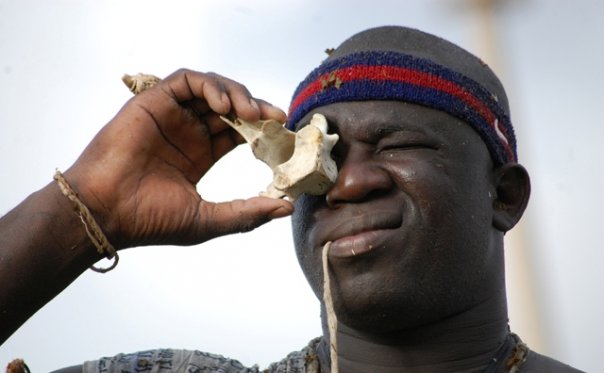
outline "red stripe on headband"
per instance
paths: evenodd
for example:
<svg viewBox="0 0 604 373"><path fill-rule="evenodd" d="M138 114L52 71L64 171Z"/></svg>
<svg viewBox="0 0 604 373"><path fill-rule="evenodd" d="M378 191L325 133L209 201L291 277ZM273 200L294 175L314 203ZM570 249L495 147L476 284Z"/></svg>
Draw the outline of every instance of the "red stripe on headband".
<svg viewBox="0 0 604 373"><path fill-rule="evenodd" d="M507 139L507 129L498 123L497 118L487 106L460 85L433 74L403 67L389 66L357 65L340 69L320 76L314 81L307 85L297 96L291 104L291 113L308 98L326 89L329 85L337 82L342 83L358 80L391 81L413 84L421 87L434 89L451 95L459 99L473 109L498 133L502 133L505 136L498 136L503 143L506 153L513 159L513 152Z"/></svg>

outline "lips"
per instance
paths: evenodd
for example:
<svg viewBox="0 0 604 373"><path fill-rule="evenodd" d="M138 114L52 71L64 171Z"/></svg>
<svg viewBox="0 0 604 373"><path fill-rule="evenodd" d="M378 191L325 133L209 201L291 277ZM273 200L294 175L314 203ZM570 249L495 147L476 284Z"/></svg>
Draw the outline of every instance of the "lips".
<svg viewBox="0 0 604 373"><path fill-rule="evenodd" d="M330 256L336 258L349 258L363 255L383 247L386 243L390 234L394 234L396 229L400 227L402 222L400 211L372 211L372 214L363 213L350 216L339 216L333 218L338 220L338 225L319 223L318 227L317 237L322 246L326 242L331 241Z"/></svg>

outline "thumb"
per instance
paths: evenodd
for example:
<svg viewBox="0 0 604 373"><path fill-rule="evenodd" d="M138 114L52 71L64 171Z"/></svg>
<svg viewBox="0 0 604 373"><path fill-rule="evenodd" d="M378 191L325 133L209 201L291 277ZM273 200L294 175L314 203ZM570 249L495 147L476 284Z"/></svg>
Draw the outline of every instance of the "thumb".
<svg viewBox="0 0 604 373"><path fill-rule="evenodd" d="M292 203L286 200L263 197L252 197L254 198L235 200L228 202L215 203L201 202L207 204L202 210L207 212L201 225L203 230L202 235L211 238L233 233L248 232L274 219L291 215L293 211L293 207Z"/></svg>

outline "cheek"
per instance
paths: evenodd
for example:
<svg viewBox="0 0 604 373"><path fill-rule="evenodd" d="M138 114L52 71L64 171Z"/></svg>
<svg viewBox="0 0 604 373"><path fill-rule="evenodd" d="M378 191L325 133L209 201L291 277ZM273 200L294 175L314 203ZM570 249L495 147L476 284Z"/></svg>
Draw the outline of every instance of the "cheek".
<svg viewBox="0 0 604 373"><path fill-rule="evenodd" d="M311 287L317 296L322 290L321 286L322 282L322 272L320 260L320 255L315 255L313 246L309 243L309 234L315 222L314 215L316 209L321 203L323 197L319 196L315 196L303 195L298 198L294 205L295 210L292 216L292 228L294 245L299 263Z"/></svg>
<svg viewBox="0 0 604 373"><path fill-rule="evenodd" d="M314 223L314 214L317 207L321 203L320 196L312 196L304 194L297 199L294 204L294 212L292 216L292 228L294 243L296 247L296 251L298 252L305 249L303 248L308 246L308 235Z"/></svg>
<svg viewBox="0 0 604 373"><path fill-rule="evenodd" d="M443 246L447 240L458 241L471 238L476 234L483 235L491 225L491 197L493 193L491 186L487 179L487 172L474 165L464 163L460 166L430 160L425 161L403 162L391 165L389 171L406 200L405 206L407 219L417 219L414 223L423 229L428 230L427 235L442 240Z"/></svg>
<svg viewBox="0 0 604 373"><path fill-rule="evenodd" d="M439 176L429 175L424 179L430 186L422 190L422 198L418 203L421 210L426 218L431 229L430 235L441 259L447 262L450 267L458 271L464 272L470 268L477 269L481 267L485 256L489 255L487 249L492 231L491 200L489 196L490 186L484 173L477 172L471 167L450 168Z"/></svg>
<svg viewBox="0 0 604 373"><path fill-rule="evenodd" d="M389 172L396 184L396 187L406 196L412 207L416 209L423 214L430 214L433 210L438 216L446 212L447 208L451 203L457 187L443 165L439 163L434 163L423 161L406 161L404 162L392 162L389 166Z"/></svg>

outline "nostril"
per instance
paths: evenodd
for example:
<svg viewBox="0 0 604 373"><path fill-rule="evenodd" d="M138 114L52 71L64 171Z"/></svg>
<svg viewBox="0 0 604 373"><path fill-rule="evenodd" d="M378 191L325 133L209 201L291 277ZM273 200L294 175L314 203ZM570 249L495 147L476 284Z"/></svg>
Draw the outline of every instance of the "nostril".
<svg viewBox="0 0 604 373"><path fill-rule="evenodd" d="M328 191L325 196L325 201L328 207L330 208L334 208L335 206L335 199L331 194L330 196L330 191ZM332 188L333 190L333 187Z"/></svg>
<svg viewBox="0 0 604 373"><path fill-rule="evenodd" d="M328 207L334 208L343 203L353 203L363 201L385 193L393 186L392 181L390 176L387 171L372 162L358 161L347 161L339 170L337 179L334 184L328 191L325 196L325 200Z"/></svg>

